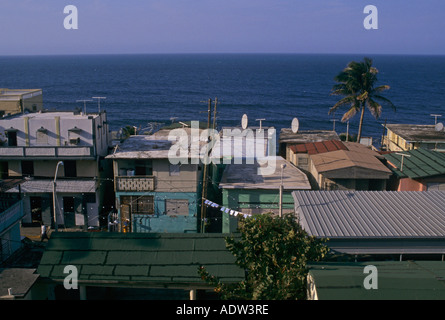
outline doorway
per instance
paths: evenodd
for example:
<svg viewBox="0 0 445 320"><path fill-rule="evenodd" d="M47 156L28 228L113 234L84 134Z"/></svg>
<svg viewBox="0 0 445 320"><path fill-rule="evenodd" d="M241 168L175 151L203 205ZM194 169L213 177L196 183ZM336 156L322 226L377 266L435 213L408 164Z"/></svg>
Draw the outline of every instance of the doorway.
<svg viewBox="0 0 445 320"><path fill-rule="evenodd" d="M42 198L37 196L31 196L30 199L31 216L31 220L32 224L39 224L39 226L42 222Z"/></svg>

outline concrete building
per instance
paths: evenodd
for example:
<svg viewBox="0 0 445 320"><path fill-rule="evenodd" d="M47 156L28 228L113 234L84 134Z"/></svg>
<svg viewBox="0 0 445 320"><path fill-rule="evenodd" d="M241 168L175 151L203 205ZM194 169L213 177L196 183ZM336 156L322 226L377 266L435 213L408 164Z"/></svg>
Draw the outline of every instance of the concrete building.
<svg viewBox="0 0 445 320"><path fill-rule="evenodd" d="M107 183L112 184L107 178L107 170L104 158L108 153L109 139L109 132L106 113L94 114L87 114L68 112L40 112L34 113L13 115L0 119L0 137L2 141L0 148L0 169L3 178L8 177L13 178L22 177L27 180L20 186L24 196L23 202L25 214L23 222L28 223L36 222L54 226L54 207L56 208L57 224L67 227L78 227L83 228L99 226L99 214L104 204L104 191ZM56 179L56 199L53 203L54 179ZM9 192L19 192L16 188Z"/></svg>
<svg viewBox="0 0 445 320"><path fill-rule="evenodd" d="M35 112L39 111L43 109L42 89L12 89L0 88L0 116L9 115L20 113L31 112Z"/></svg>
<svg viewBox="0 0 445 320"><path fill-rule="evenodd" d="M437 131L435 125L426 125L404 124L386 124L386 135L384 138L383 145L387 151L406 151L420 148L424 149L435 150L442 152L445 152L445 133L443 129Z"/></svg>

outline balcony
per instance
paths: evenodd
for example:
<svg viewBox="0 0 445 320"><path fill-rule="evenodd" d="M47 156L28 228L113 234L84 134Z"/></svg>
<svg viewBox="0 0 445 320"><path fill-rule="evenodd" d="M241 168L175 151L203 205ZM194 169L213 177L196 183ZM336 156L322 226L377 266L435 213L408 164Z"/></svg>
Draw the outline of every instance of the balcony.
<svg viewBox="0 0 445 320"><path fill-rule="evenodd" d="M94 157L94 148L90 146L55 146L29 147L19 146L17 147L0 147L0 157L21 158L56 158L61 157L66 158L73 157Z"/></svg>
<svg viewBox="0 0 445 320"><path fill-rule="evenodd" d="M155 191L155 176L116 176L116 192L140 192Z"/></svg>

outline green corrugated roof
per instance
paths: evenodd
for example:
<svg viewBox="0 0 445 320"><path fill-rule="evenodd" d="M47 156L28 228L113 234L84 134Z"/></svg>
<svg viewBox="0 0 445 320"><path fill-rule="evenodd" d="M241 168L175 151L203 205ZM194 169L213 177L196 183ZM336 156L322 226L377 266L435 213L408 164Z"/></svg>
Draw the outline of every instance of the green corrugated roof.
<svg viewBox="0 0 445 320"><path fill-rule="evenodd" d="M402 156L396 153L384 154L385 159L392 165L396 166L396 168L391 168L396 175L400 177L408 177L414 179L427 177L445 174L445 153L443 153L431 150L421 149L415 149L410 151L398 152L408 155L403 158L403 171L400 171L401 166Z"/></svg>
<svg viewBox="0 0 445 320"><path fill-rule="evenodd" d="M235 264L235 258L226 248L225 239L227 235L219 234L179 234L107 233L67 232L53 233L44 253L37 271L41 277L61 281L68 275L63 273L65 266L70 265L76 266L78 270L79 282L86 281L100 282L115 281L122 283L134 283L146 286L155 285L206 286L198 274L198 267L203 264L212 275L219 277L223 282L237 282L244 279L244 271Z"/></svg>
<svg viewBox="0 0 445 320"><path fill-rule="evenodd" d="M445 299L445 263L441 261L386 261L380 262L338 263L334 262L330 263L315 263L310 265L310 273L314 280L318 298L322 300L425 300L441 300ZM368 265L374 265L377 269L377 289L365 289L364 282L369 273L364 273L364 268Z"/></svg>

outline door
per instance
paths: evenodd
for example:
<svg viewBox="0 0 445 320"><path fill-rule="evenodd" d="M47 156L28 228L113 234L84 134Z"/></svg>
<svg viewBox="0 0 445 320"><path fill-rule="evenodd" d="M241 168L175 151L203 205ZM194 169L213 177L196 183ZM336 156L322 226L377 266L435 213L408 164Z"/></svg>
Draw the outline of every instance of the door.
<svg viewBox="0 0 445 320"><path fill-rule="evenodd" d="M75 221L74 202L74 197L63 197L64 220L64 224L66 228L71 228L75 226Z"/></svg>
<svg viewBox="0 0 445 320"><path fill-rule="evenodd" d="M40 197L31 197L33 196L30 197L30 201L31 215L32 223L42 223L42 198Z"/></svg>

